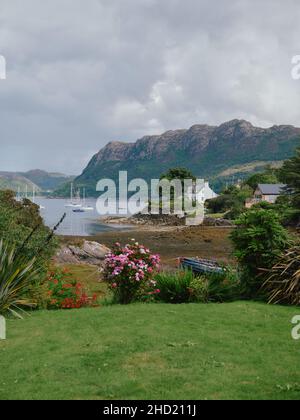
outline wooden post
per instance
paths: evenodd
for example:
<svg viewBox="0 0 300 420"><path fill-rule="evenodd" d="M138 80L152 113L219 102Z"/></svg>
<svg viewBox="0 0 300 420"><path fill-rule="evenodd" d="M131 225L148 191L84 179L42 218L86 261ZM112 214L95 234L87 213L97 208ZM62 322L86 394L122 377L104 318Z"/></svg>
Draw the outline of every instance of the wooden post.
<svg viewBox="0 0 300 420"><path fill-rule="evenodd" d="M6 321L4 317L0 315L0 340L5 340L6 338Z"/></svg>

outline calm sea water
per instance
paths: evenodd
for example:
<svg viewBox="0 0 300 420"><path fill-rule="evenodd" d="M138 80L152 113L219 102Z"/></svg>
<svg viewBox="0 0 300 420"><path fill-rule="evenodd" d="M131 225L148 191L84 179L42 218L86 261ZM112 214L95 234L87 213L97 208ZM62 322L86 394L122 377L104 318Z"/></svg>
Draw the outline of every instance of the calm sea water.
<svg viewBox="0 0 300 420"><path fill-rule="evenodd" d="M67 215L64 221L60 226L57 234L61 235L80 236L89 236L106 231L117 231L121 229L130 228L125 226L119 227L115 225L101 224L101 218L96 210L96 199L89 199L87 204L92 206L95 210L82 213L74 213L72 208L65 207L69 200L59 199L47 199L38 197L35 201L38 204L45 208L41 210L41 214L45 222L45 224L51 228L55 226L65 212Z"/></svg>

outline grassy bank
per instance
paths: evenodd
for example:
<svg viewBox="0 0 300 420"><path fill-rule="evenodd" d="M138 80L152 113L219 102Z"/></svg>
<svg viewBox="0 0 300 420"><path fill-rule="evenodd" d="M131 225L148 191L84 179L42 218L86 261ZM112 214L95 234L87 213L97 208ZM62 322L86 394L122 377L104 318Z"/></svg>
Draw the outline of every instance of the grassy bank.
<svg viewBox="0 0 300 420"><path fill-rule="evenodd" d="M0 343L0 399L216 399L300 399L300 376L299 369L300 343L291 339L291 318L299 312L296 308L272 306L248 302L238 302L230 304L189 305L139 304L124 306L110 306L98 308L67 311L40 311L25 319L8 321L8 340Z"/></svg>

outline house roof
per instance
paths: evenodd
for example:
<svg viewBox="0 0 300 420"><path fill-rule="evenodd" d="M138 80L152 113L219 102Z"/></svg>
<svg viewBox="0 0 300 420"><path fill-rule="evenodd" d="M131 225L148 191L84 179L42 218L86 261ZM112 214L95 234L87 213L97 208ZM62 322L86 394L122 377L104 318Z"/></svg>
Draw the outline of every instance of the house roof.
<svg viewBox="0 0 300 420"><path fill-rule="evenodd" d="M284 184L258 184L258 187L262 194L265 195L278 195L282 194L284 189L287 186Z"/></svg>

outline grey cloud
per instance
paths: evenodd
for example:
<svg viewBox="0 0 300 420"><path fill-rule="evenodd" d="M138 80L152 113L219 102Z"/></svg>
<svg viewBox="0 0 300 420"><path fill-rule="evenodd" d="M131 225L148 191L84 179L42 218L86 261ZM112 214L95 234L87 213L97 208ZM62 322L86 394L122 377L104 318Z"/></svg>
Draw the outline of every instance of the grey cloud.
<svg viewBox="0 0 300 420"><path fill-rule="evenodd" d="M38 0L2 0L0 7L0 53L7 58L7 80L0 82L0 110L1 138L0 170L24 170L37 167L71 173L79 173L93 154L110 140L132 141L145 134L159 133L164 130L187 127L196 123L218 124L231 118L245 118L258 125L287 124L299 125L300 83L291 79L291 56L299 54L300 20L300 9L298 0L234 0L227 2L200 0L91 0L49 0L42 2Z"/></svg>

